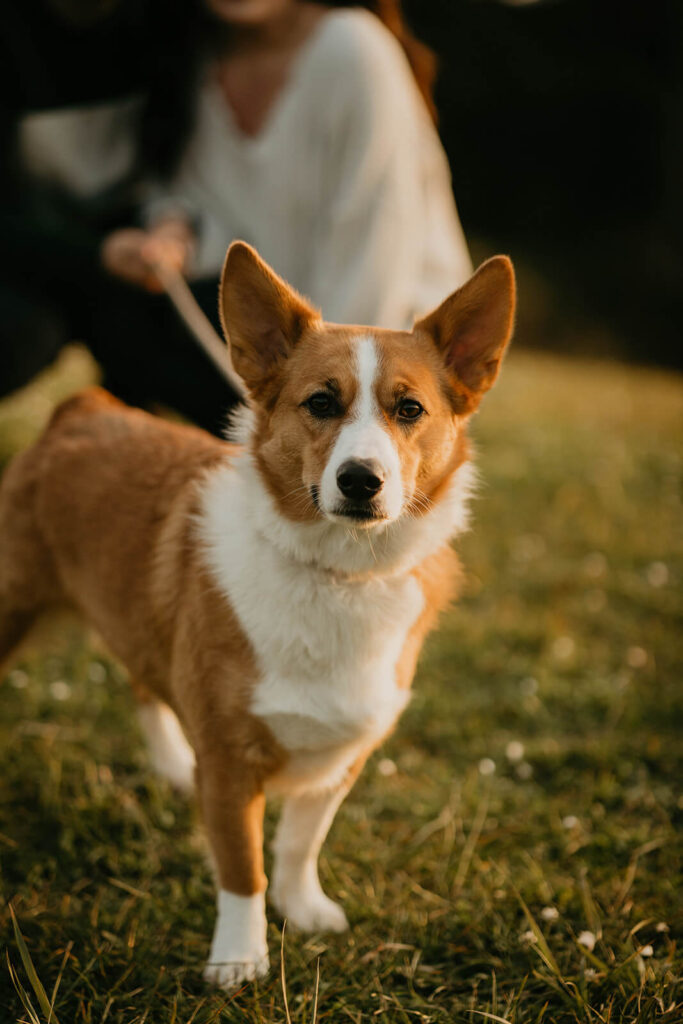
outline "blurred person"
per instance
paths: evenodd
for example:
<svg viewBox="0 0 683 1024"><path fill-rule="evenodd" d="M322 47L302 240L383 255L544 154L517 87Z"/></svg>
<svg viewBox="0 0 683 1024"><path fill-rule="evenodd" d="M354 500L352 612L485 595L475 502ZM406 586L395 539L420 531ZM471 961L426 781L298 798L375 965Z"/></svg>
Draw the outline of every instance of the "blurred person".
<svg viewBox="0 0 683 1024"><path fill-rule="evenodd" d="M250 242L277 271L321 307L326 319L405 328L471 274L471 263L453 199L449 167L431 116L432 55L407 32L398 0L378 0L367 4L321 3L298 0L207 0L198 10L196 43L177 75L187 81L189 101L178 112L187 137L181 152L166 145L167 175L148 211L150 226L185 239L188 270L198 279L217 281L227 244L236 237ZM110 270L128 281L145 284L145 233L131 229L111 235L105 261ZM168 109L166 96L159 96L158 109Z"/></svg>
<svg viewBox="0 0 683 1024"><path fill-rule="evenodd" d="M171 110L176 108L173 71L185 49L188 26L195 10L193 0L167 4L165 0L7 0L0 23L0 397L21 386L53 360L67 340L85 340L102 367L105 386L132 405L169 405L208 429L219 433L234 395L189 335L164 296L126 284L108 272L110 232L136 218L142 178L162 172L154 162L158 132L174 133L176 127L156 111L149 117L149 99L163 81ZM164 255L181 262L190 248L190 237L175 225L159 224L152 239L144 235L152 256ZM217 324L215 280L207 285L199 280L193 288L201 305ZM146 288L160 290L146 262Z"/></svg>

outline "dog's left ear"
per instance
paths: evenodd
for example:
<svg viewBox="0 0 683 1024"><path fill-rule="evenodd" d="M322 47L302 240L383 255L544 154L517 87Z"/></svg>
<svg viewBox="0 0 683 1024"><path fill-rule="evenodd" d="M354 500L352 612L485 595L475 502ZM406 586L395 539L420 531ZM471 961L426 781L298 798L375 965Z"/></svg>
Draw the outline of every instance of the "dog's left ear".
<svg viewBox="0 0 683 1024"><path fill-rule="evenodd" d="M415 324L414 330L426 332L441 351L448 367L476 399L491 387L496 379L504 353L513 331L516 292L514 271L510 259L505 256L495 256L484 263L467 282L444 301L438 308Z"/></svg>
<svg viewBox="0 0 683 1024"><path fill-rule="evenodd" d="M296 344L306 326L319 318L319 314L263 261L255 250L245 243L237 241L231 244L226 257L220 283L219 304L221 320L236 371L243 379L251 391L256 392L272 377Z"/></svg>

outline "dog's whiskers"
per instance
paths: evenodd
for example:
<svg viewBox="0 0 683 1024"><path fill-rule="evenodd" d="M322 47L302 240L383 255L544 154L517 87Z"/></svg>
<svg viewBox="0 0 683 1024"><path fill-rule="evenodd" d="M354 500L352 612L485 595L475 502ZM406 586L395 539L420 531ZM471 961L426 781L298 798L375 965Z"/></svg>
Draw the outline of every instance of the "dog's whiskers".
<svg viewBox="0 0 683 1024"><path fill-rule="evenodd" d="M306 496L310 497L310 491L307 485L299 485L288 492L282 496L282 500L287 500L295 494L303 492Z"/></svg>
<svg viewBox="0 0 683 1024"><path fill-rule="evenodd" d="M417 512L424 514L428 513L434 506L433 501L423 492L418 489L416 489L410 502L406 509L406 513L413 518L418 518Z"/></svg>

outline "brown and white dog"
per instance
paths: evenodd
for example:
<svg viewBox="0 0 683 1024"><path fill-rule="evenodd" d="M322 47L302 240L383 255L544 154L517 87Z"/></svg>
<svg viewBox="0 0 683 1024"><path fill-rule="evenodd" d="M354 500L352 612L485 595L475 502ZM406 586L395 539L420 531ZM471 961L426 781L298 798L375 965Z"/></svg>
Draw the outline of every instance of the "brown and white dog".
<svg viewBox="0 0 683 1024"><path fill-rule="evenodd" d="M235 365L251 396L229 443L126 407L101 390L91 390L59 406L40 441L11 464L0 487L0 659L15 647L39 613L61 603L79 608L130 671L156 766L178 785L195 781L218 880L218 915L205 977L227 987L268 971L262 826L266 794L285 796L275 841L270 900L292 925L309 930L347 929L345 913L321 891L317 855L336 811L370 753L391 730L408 701L410 683L424 637L451 596L458 563L448 543L465 525L472 480L465 426L483 394L494 382L512 331L515 283L510 260L498 255L409 332L328 324L245 244L236 242L227 253L220 306Z"/></svg>

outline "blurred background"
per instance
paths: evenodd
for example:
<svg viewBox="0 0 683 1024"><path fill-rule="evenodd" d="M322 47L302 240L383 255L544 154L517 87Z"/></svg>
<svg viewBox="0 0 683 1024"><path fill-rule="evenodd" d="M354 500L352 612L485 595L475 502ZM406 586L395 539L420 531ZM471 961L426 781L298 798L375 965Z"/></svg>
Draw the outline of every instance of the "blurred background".
<svg viewBox="0 0 683 1024"><path fill-rule="evenodd" d="M676 0L652 0L647 5L598 0L404 0L404 15L416 35L434 49L440 61L436 93L440 133L450 161L460 216L475 262L497 250L511 253L521 276L518 344L678 367L682 365L679 324L683 313L683 131L683 6ZM147 133L152 145L163 126L164 109L182 113L177 90L188 87L177 72L185 17L195 4L118 4L104 0L13 0L5 6L0 35L0 146L7 155L16 113L52 105L89 102L158 82L162 88L149 109L160 124ZM12 171L4 154L0 167L3 201L0 258L6 266L32 244L13 225ZM378 0L376 10L393 5Z"/></svg>
<svg viewBox="0 0 683 1024"><path fill-rule="evenodd" d="M683 365L680 326L683 310L683 131L683 6L675 0L652 0L646 5L600 0L405 0L405 9L417 34L431 45L441 58L437 97L441 133L453 170L455 193L463 225L476 253L500 249L512 253L522 274L519 342L677 366Z"/></svg>
<svg viewBox="0 0 683 1024"><path fill-rule="evenodd" d="M382 1018L444 1024L480 1016L516 1024L582 1024L607 1019L632 1024L679 1024L683 1020L681 880L683 724L683 389L680 323L683 313L683 4L678 0L631 4L610 0L403 0L408 23L441 59L435 100L462 223L475 263L499 251L513 256L519 279L519 327L501 378L473 425L481 481L472 530L457 542L465 571L461 597L426 648L409 710L343 805L326 848L323 882L342 895L353 926L352 938L286 938L287 975L295 1021L310 1020L316 961L321 971L319 1022ZM36 969L62 1021L164 1022L218 1020L243 1024L281 1020L279 978L226 1002L199 979L213 921L213 887L191 807L151 773L123 671L88 631L60 622L51 640L25 652L0 689L0 898L12 901ZM0 19L0 260L8 279L24 262L66 320L52 320L31 384L14 388L0 380L0 467L37 437L58 401L106 373L104 380L133 402L161 401L201 423L225 396L209 397L206 367L187 368L188 352L171 346L172 311L154 305L162 297L120 293L93 272L103 232L127 223L124 194L110 226L97 207L69 249L69 263L50 257L51 221L38 209L33 240L17 213L7 144L15 113L72 100L91 102L160 80L162 112L176 83L178 23L186 4L164 0L10 0ZM0 972L0 1019L37 1019L3 968ZM14 968L26 959L7 913L0 908L0 937ZM94 21L66 30L59 11L111 15L106 38ZM84 339L110 328L111 348L58 347L61 337ZM162 345L142 364L151 337L139 324L153 323ZM271 955L281 948L280 928L270 923ZM207 281L207 307L215 311L216 281ZM53 90L49 74L64 70L61 95ZM188 406L186 391L195 380L197 404ZM33 292L19 313L36 312Z"/></svg>

